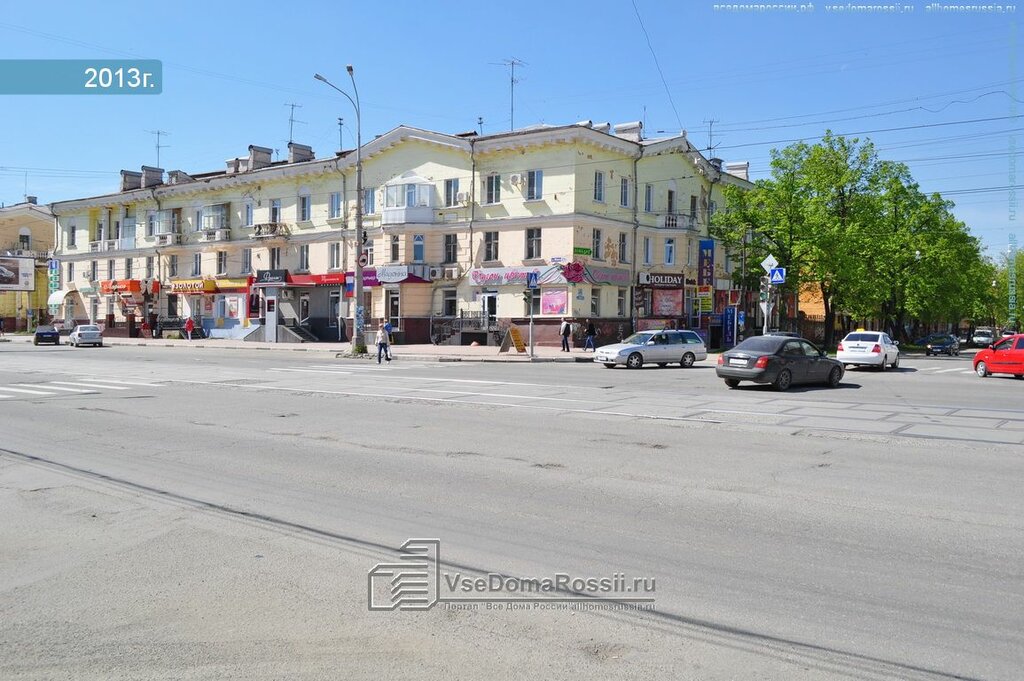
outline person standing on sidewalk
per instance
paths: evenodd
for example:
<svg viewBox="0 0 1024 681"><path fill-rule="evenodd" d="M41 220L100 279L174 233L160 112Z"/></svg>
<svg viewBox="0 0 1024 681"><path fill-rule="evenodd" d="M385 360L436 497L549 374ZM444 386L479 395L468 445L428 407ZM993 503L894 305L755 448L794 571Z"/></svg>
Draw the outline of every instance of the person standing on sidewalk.
<svg viewBox="0 0 1024 681"><path fill-rule="evenodd" d="M389 364L391 360L389 347L390 341L390 335L384 320L382 318L377 332L376 341L378 349L378 355L377 362L381 365L382 356Z"/></svg>
<svg viewBox="0 0 1024 681"><path fill-rule="evenodd" d="M588 348L592 351L596 351L595 341L597 333L596 328L592 321L588 318L586 321L585 334L585 339L584 352Z"/></svg>
<svg viewBox="0 0 1024 681"><path fill-rule="evenodd" d="M564 318L562 318L559 332L561 337L561 351L570 352L569 339L572 327L571 323Z"/></svg>
<svg viewBox="0 0 1024 681"><path fill-rule="evenodd" d="M184 325L184 329L186 333L188 341L192 341L192 333L194 329L194 322L192 317L188 317Z"/></svg>

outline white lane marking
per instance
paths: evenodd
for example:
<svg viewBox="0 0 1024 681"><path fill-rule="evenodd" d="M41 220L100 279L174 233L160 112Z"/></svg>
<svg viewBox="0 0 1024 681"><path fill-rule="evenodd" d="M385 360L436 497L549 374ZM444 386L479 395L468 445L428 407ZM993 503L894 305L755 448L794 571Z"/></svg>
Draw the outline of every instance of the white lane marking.
<svg viewBox="0 0 1024 681"><path fill-rule="evenodd" d="M935 372L936 374L963 371L962 367L955 367L957 368L943 369L939 370ZM968 373L972 373L974 372L970 372Z"/></svg>
<svg viewBox="0 0 1024 681"><path fill-rule="evenodd" d="M33 390L18 388L4 387L0 387L0 390L24 394L28 394L42 396L53 396L57 393L50 392L46 392L37 390Z"/></svg>
<svg viewBox="0 0 1024 681"><path fill-rule="evenodd" d="M111 383L121 385L148 387L163 387L162 385L149 383L129 381L101 378L87 378L84 380L97 381L103 383Z"/></svg>
<svg viewBox="0 0 1024 681"><path fill-rule="evenodd" d="M59 381L58 381L51 382L58 385L64 385L90 388L119 390L129 390L129 388L124 386L104 385L93 383Z"/></svg>
<svg viewBox="0 0 1024 681"><path fill-rule="evenodd" d="M74 388L70 388L44 384L41 386L38 384L13 384L24 387L44 387L48 390L54 390L78 393L93 393L96 391Z"/></svg>
<svg viewBox="0 0 1024 681"><path fill-rule="evenodd" d="M0 394L0 399L6 399L12 397L11 395Z"/></svg>
<svg viewBox="0 0 1024 681"><path fill-rule="evenodd" d="M269 371L286 372L316 373L319 374L328 374L347 375L351 373L347 371L331 370L309 369L287 368L272 367L268 369Z"/></svg>

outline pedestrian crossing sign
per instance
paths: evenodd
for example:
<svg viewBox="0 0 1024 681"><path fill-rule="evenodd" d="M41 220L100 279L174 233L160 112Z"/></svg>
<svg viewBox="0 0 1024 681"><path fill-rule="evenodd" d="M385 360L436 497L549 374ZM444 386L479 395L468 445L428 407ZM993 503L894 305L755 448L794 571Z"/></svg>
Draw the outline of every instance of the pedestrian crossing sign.
<svg viewBox="0 0 1024 681"><path fill-rule="evenodd" d="M786 268L781 268L777 267L771 269L769 275L771 285L776 285L785 283L786 275Z"/></svg>

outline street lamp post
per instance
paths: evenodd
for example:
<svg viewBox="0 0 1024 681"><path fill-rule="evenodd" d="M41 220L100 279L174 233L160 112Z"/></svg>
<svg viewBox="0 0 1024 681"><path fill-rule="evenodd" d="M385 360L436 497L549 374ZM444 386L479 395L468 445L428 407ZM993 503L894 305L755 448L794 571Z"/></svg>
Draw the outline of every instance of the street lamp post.
<svg viewBox="0 0 1024 681"><path fill-rule="evenodd" d="M356 162L356 214L355 221L357 252L354 268L354 277L353 292L354 298L352 351L356 353L366 353L364 328L363 291L363 264L362 259L364 254L362 164L361 157L361 112L358 91L354 78L354 67L350 64L345 67L352 81L355 99L336 86L319 73L315 74L314 78L324 83L344 96L354 107L356 114L357 139Z"/></svg>

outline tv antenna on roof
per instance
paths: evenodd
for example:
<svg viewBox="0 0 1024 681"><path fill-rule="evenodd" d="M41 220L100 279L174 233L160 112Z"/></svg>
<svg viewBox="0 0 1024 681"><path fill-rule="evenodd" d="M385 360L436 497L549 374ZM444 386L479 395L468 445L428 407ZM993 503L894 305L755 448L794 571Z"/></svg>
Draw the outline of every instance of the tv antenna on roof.
<svg viewBox="0 0 1024 681"><path fill-rule="evenodd" d="M160 145L160 139L162 135L170 135L169 131L155 130L145 131L156 136L156 142L155 146L156 150L156 167L160 169L160 152L161 148L166 148L170 145Z"/></svg>
<svg viewBox="0 0 1024 681"><path fill-rule="evenodd" d="M510 68L510 131L514 129L514 97L515 85L518 81L515 77L515 70L516 66L528 66L528 64L514 57L508 59L504 59L500 62L496 63L492 63L492 65L507 66Z"/></svg>
<svg viewBox="0 0 1024 681"><path fill-rule="evenodd" d="M713 133L712 129L714 124L721 121L715 119L705 119L701 122L708 124L708 144L707 151L709 155L718 145L712 145Z"/></svg>
<svg viewBox="0 0 1024 681"><path fill-rule="evenodd" d="M289 132L288 143L293 142L293 128L295 123L305 124L305 122L294 118L294 112L296 108L302 108L302 105L294 103L285 103L284 106L289 106L291 110L289 118Z"/></svg>

